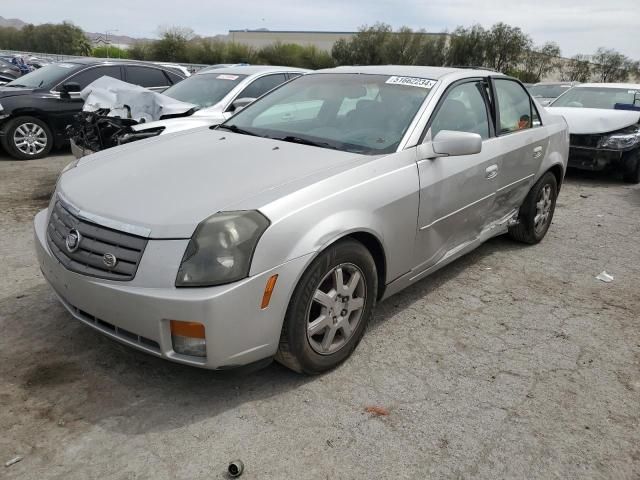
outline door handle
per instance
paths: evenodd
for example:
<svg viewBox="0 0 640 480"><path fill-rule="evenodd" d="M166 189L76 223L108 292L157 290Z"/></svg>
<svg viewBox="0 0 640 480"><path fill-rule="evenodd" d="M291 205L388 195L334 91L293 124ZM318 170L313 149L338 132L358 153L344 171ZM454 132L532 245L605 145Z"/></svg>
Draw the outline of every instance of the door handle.
<svg viewBox="0 0 640 480"><path fill-rule="evenodd" d="M488 167L487 167L485 171L485 175L486 179L491 179L495 178L498 174L499 169L498 165L494 164Z"/></svg>
<svg viewBox="0 0 640 480"><path fill-rule="evenodd" d="M542 155L542 146L538 146L534 148L533 153L533 158L535 158L536 159L541 157Z"/></svg>

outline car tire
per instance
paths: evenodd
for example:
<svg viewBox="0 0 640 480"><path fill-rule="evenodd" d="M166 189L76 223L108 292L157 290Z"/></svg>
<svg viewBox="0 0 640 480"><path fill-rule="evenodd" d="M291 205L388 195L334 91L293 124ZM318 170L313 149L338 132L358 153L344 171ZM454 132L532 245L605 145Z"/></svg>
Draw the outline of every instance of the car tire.
<svg viewBox="0 0 640 480"><path fill-rule="evenodd" d="M630 152L625 155L624 164L623 181L634 184L640 183L640 150L635 150L637 151Z"/></svg>
<svg viewBox="0 0 640 480"><path fill-rule="evenodd" d="M47 124L38 118L27 116L21 116L13 119L9 121L4 129L6 134L2 137L2 145L6 152L14 158L19 160L38 159L47 156L53 147L53 135ZM23 142L19 143L22 138Z"/></svg>
<svg viewBox="0 0 640 480"><path fill-rule="evenodd" d="M376 266L372 255L361 243L351 239L344 239L331 246L315 259L303 274L294 291L285 316L276 361L299 373L318 374L336 367L350 356L362 337L375 307L378 286Z"/></svg>
<svg viewBox="0 0 640 480"><path fill-rule="evenodd" d="M535 244L541 241L545 236L552 221L556 203L558 188L556 177L552 172L546 172L536 183L529 192L519 210L518 223L514 226L509 228L509 235L514 239L521 242L529 244Z"/></svg>

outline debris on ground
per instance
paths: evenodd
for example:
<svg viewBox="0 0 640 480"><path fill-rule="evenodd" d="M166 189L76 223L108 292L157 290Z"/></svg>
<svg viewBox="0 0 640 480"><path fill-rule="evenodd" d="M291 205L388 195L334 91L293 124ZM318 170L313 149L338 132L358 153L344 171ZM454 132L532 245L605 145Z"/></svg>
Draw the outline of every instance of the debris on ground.
<svg viewBox="0 0 640 480"><path fill-rule="evenodd" d="M365 408L365 412L369 413L375 416L388 416L390 413L388 409L384 407L380 406L368 406Z"/></svg>
<svg viewBox="0 0 640 480"><path fill-rule="evenodd" d="M586 198L585 199L590 197L590 195L586 194L580 194L581 199L582 198Z"/></svg>
<svg viewBox="0 0 640 480"><path fill-rule="evenodd" d="M242 461L240 460L235 460L231 462L230 462L228 466L228 472L231 477L238 477L243 474L244 469L244 465Z"/></svg>
<svg viewBox="0 0 640 480"><path fill-rule="evenodd" d="M23 460L24 457L20 456L17 456L12 459L8 461L5 463L5 467L9 467Z"/></svg>
<svg viewBox="0 0 640 480"><path fill-rule="evenodd" d="M600 274L595 277L597 279L606 283L609 283L613 281L615 279L614 278L610 273L609 275L606 271L602 271Z"/></svg>

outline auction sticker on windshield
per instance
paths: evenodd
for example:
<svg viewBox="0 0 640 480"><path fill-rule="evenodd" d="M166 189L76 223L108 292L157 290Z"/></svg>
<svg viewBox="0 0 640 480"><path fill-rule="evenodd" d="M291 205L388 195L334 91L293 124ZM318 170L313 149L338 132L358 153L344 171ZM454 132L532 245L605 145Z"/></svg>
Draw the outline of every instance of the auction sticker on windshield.
<svg viewBox="0 0 640 480"><path fill-rule="evenodd" d="M216 77L217 79L228 80L234 80L238 79L238 75L221 74Z"/></svg>
<svg viewBox="0 0 640 480"><path fill-rule="evenodd" d="M392 84L412 86L422 88L430 89L435 85L436 81L423 78L413 77L396 76L392 76L384 83L388 84Z"/></svg>

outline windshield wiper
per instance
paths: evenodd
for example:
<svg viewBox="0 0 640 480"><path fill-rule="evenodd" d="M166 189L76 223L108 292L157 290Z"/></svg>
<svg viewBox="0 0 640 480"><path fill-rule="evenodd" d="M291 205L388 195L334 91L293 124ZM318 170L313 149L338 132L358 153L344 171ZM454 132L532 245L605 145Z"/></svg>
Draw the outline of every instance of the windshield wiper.
<svg viewBox="0 0 640 480"><path fill-rule="evenodd" d="M231 125L221 124L214 128L219 129L223 129L231 131L231 132L241 134L253 136L259 136L259 135L255 133L241 128L236 126L237 125Z"/></svg>
<svg viewBox="0 0 640 480"><path fill-rule="evenodd" d="M279 140L287 142L300 144L319 147L323 148L338 149L333 145L332 145L327 142L319 142L295 136L287 136L283 137L269 137L275 140Z"/></svg>
<svg viewBox="0 0 640 480"><path fill-rule="evenodd" d="M21 88L26 88L26 85L18 84L5 84L4 87Z"/></svg>

